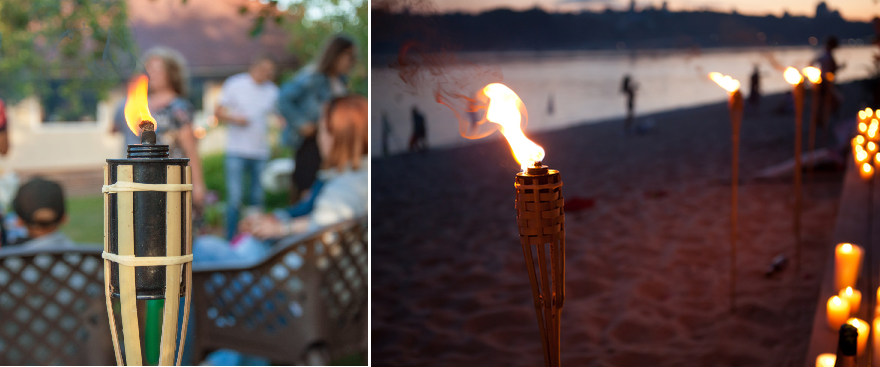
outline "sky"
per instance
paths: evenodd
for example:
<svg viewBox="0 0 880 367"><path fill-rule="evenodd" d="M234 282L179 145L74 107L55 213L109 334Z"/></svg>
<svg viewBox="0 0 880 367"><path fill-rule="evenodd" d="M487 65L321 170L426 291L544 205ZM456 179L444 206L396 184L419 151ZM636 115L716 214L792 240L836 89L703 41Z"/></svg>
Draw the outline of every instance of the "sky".
<svg viewBox="0 0 880 367"><path fill-rule="evenodd" d="M502 7L517 9L526 9L538 6L549 11L577 11L585 9L592 10L603 9L607 6L617 9L625 9L629 7L629 0L483 0L479 1L469 0L431 0L441 12L456 11L477 12ZM707 8L718 11L728 12L734 9L740 13L751 15L764 15L769 13L780 16L786 11L793 15L803 15L812 17L815 13L816 6L821 0L667 0L669 9L675 11ZM825 0L832 10L838 10L845 19L849 20L868 21L875 16L880 16L880 0ZM659 8L664 0L636 0L636 9L653 5Z"/></svg>

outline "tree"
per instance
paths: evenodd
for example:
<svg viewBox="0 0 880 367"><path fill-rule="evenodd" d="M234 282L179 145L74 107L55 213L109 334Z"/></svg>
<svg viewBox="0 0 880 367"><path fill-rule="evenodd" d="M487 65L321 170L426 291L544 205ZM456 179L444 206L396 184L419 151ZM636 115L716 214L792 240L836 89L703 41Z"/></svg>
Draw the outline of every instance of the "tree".
<svg viewBox="0 0 880 367"><path fill-rule="evenodd" d="M273 0L268 2L258 13L250 35L254 37L260 34L266 21L273 21L283 26L290 35L289 50L300 59L307 62L314 59L320 51L325 40L337 33L343 33L352 37L357 43L358 60L350 76L351 89L355 92L366 96L368 91L367 75L368 71L368 0L297 0L277 1ZM247 13L247 6L239 8L242 14Z"/></svg>
<svg viewBox="0 0 880 367"><path fill-rule="evenodd" d="M35 95L46 101L57 101L55 113L59 119L67 120L96 112L85 105L83 96L89 96L88 100L99 100L105 98L108 91L134 70L136 61L134 46L127 27L126 3L122 1L102 0L35 0L31 1L0 1L0 97L14 103L28 96Z"/></svg>

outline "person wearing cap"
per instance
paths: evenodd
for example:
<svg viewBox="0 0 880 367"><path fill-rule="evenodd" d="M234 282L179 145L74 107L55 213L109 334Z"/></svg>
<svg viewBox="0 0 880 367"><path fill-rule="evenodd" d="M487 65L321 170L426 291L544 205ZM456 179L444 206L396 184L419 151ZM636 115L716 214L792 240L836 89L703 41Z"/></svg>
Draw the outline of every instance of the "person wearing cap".
<svg viewBox="0 0 880 367"><path fill-rule="evenodd" d="M48 247L69 246L77 245L58 229L66 222L65 204L63 191L60 185L55 182L35 177L20 187L12 203L13 209L21 222L27 229L28 234L26 238L21 239L12 244L30 247Z"/></svg>

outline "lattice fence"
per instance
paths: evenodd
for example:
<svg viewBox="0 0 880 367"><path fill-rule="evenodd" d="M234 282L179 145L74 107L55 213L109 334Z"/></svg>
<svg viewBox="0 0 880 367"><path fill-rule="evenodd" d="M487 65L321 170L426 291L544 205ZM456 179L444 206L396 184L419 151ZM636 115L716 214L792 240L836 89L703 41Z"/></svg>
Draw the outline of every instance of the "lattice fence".
<svg viewBox="0 0 880 367"><path fill-rule="evenodd" d="M84 249L57 248L53 249L16 249L0 252L0 365L54 365L115 364L108 329L107 312L103 292L103 268L99 249Z"/></svg>
<svg viewBox="0 0 880 367"><path fill-rule="evenodd" d="M317 344L326 345L332 359L349 354L366 351L367 299L367 260L368 256L366 218L333 226L317 234L295 243L279 243L276 250L264 261L250 268L195 268L193 287L197 334L196 339L196 360L201 360L208 351L219 348L229 348L268 357L278 363L299 363L308 348Z"/></svg>

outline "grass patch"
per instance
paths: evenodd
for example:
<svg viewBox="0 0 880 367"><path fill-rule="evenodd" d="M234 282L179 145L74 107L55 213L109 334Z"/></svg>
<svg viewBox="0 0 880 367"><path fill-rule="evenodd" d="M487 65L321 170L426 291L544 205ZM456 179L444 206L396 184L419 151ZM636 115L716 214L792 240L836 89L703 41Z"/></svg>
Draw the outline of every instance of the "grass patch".
<svg viewBox="0 0 880 367"><path fill-rule="evenodd" d="M103 199L103 195L94 195L96 196L72 197L67 197L66 202L66 209L68 220L66 224L62 226L61 231L77 243L98 244L102 244L104 231L103 220L104 222L103 213L104 208Z"/></svg>

